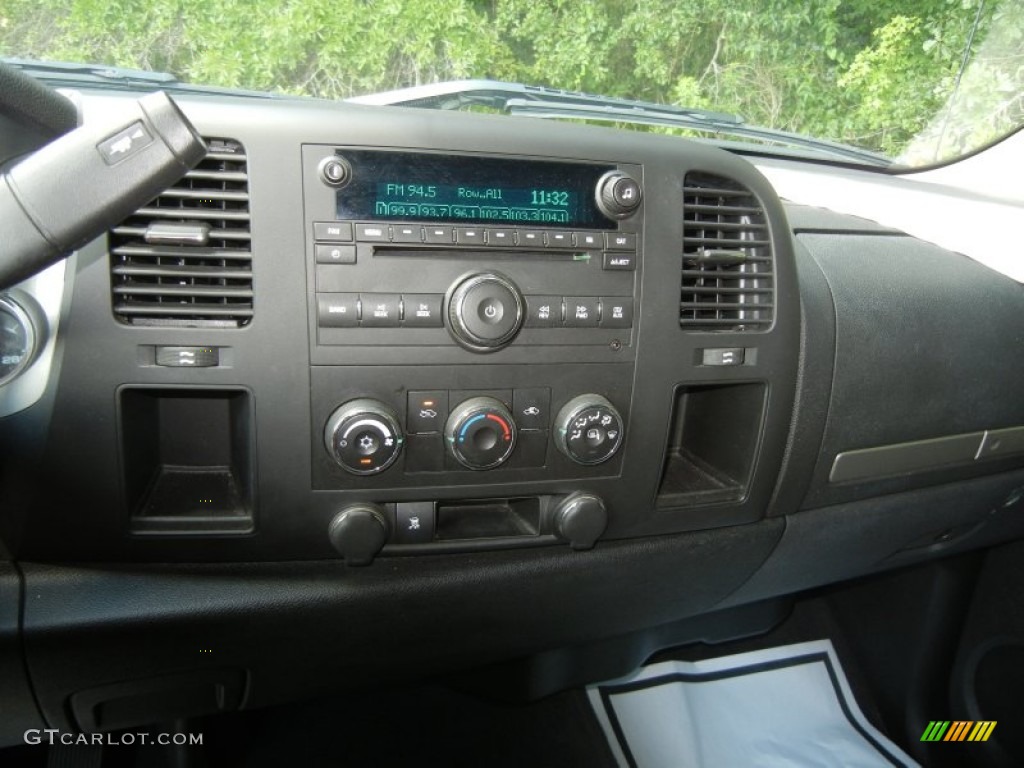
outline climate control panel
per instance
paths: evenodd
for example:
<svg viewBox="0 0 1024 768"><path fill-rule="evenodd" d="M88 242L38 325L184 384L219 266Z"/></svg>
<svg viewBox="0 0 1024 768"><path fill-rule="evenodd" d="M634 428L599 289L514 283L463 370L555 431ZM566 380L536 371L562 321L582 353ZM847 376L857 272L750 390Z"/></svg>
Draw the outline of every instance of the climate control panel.
<svg viewBox="0 0 1024 768"><path fill-rule="evenodd" d="M486 482L489 486L538 480L614 476L620 469L621 455L628 431L631 366L569 365L512 371L505 366L397 367L386 372L370 367L341 370L330 367L314 368L314 429L320 440L313 451L323 459L314 463L314 488L351 488L452 487ZM389 390L380 386L381 375L405 384Z"/></svg>

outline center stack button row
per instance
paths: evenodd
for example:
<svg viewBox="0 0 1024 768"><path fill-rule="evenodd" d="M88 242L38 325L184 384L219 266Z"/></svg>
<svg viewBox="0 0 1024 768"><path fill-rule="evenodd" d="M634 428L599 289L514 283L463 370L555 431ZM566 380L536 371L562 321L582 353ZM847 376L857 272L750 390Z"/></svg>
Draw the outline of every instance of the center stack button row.
<svg viewBox="0 0 1024 768"><path fill-rule="evenodd" d="M388 328L401 327L439 328L443 326L442 313L443 294L334 293L330 294L318 294L318 322L320 327L367 327Z"/></svg>

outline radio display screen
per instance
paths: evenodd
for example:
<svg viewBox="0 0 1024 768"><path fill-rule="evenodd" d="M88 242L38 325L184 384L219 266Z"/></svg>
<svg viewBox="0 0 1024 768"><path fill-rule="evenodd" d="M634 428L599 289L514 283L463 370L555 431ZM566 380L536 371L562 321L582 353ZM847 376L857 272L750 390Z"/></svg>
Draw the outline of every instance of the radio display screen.
<svg viewBox="0 0 1024 768"><path fill-rule="evenodd" d="M574 163L365 150L346 150L338 152L352 167L352 180L337 192L337 217L342 220L412 221L526 226L612 229L616 225L597 209L594 193L599 178L613 167Z"/></svg>

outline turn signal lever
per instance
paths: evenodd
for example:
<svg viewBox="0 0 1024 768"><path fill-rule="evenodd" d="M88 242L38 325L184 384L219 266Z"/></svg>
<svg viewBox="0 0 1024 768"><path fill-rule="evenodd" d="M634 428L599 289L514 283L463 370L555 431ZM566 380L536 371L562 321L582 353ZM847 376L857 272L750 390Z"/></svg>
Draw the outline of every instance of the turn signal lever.
<svg viewBox="0 0 1024 768"><path fill-rule="evenodd" d="M0 229L5 233L0 248L0 289L12 286L38 272L98 236L175 183L206 155L206 145L170 97L159 91L136 101L134 112L117 121L89 122L43 147L8 170L0 182Z"/></svg>

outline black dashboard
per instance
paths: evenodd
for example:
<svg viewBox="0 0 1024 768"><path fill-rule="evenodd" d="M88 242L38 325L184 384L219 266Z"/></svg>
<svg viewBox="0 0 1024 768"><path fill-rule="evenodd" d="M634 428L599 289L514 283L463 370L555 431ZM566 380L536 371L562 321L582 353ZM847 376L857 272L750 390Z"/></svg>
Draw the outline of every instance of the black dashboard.
<svg viewBox="0 0 1024 768"><path fill-rule="evenodd" d="M1019 284L962 256L866 220L783 202L750 161L722 149L669 137L489 116L332 104L181 97L179 104L207 140L208 156L179 183L71 259L64 280L50 374L40 400L0 421L0 537L11 559L0 563L3 642L25 655L4 696L56 727L100 729L145 721L145 707L127 716L123 701L161 701L154 691L227 691L214 709L257 706L333 689L519 659L532 696L624 670L695 631L686 619L1020 535L1024 455L1024 298ZM544 664L544 658L614 646L614 668ZM85 94L83 118L118 109L123 97ZM214 653L199 655L205 637L216 638ZM212 706L197 693L192 709Z"/></svg>

